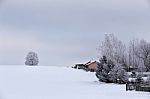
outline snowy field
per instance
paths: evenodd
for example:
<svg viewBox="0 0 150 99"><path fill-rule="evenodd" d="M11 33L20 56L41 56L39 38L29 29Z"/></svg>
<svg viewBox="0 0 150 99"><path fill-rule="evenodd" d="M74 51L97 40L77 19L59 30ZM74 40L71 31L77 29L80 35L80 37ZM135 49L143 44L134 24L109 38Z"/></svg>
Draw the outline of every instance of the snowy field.
<svg viewBox="0 0 150 99"><path fill-rule="evenodd" d="M150 99L150 95L149 93L137 92L126 92L125 89L125 85L119 85L111 84L99 83L97 78L96 78L94 73L85 72L81 70L75 70L71 68L60 67L56 67L40 66L36 67L16 66L1 66L0 69L0 99Z"/></svg>

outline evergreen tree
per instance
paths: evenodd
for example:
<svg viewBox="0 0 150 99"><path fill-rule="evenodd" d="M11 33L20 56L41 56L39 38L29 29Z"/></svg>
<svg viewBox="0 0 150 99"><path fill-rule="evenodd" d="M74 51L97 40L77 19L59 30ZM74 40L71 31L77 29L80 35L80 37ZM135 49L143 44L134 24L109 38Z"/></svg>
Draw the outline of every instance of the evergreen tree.
<svg viewBox="0 0 150 99"><path fill-rule="evenodd" d="M104 56L100 59L100 63L98 63L97 70L96 71L96 75L99 80L99 81L104 82L111 83L112 82L109 77L110 73L110 72L114 66L113 62L109 60L107 60L106 56Z"/></svg>

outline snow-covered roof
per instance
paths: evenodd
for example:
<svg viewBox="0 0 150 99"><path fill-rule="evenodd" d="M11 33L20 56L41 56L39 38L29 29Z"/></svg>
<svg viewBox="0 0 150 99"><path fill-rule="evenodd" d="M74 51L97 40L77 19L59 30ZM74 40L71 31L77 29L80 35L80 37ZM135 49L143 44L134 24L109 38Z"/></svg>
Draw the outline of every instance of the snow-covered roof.
<svg viewBox="0 0 150 99"><path fill-rule="evenodd" d="M146 75L150 75L150 72L134 72L138 75L139 74ZM127 75L132 75L132 72L127 72Z"/></svg>
<svg viewBox="0 0 150 99"><path fill-rule="evenodd" d="M90 65L96 62L97 61L90 61L85 64L86 65Z"/></svg>
<svg viewBox="0 0 150 99"><path fill-rule="evenodd" d="M137 67L131 65L130 67L129 65L129 68L133 68L137 69Z"/></svg>
<svg viewBox="0 0 150 99"><path fill-rule="evenodd" d="M131 72L127 72L127 75L131 75L133 73Z"/></svg>
<svg viewBox="0 0 150 99"><path fill-rule="evenodd" d="M131 82L135 82L137 78L128 78L128 81ZM144 82L148 81L148 78L150 77L143 77L141 78L145 81Z"/></svg>
<svg viewBox="0 0 150 99"><path fill-rule="evenodd" d="M150 75L150 72L143 72L144 75Z"/></svg>
<svg viewBox="0 0 150 99"><path fill-rule="evenodd" d="M131 82L135 82L137 78L128 78L128 81Z"/></svg>
<svg viewBox="0 0 150 99"><path fill-rule="evenodd" d="M144 81L147 81L148 79L148 77L142 77Z"/></svg>

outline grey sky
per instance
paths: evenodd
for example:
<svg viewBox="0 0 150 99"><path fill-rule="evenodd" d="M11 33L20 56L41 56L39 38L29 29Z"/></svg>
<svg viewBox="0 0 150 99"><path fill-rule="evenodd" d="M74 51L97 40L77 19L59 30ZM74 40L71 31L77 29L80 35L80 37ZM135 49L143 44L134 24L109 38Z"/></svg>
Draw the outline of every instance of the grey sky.
<svg viewBox="0 0 150 99"><path fill-rule="evenodd" d="M133 38L144 38L149 41L150 33L150 2L147 0L86 0L1 0L0 3L0 65L20 64L24 64L24 58L28 51L32 50L38 52L40 59L40 65L56 65L69 66L79 62L83 62L87 61L91 59L97 59L97 54L96 49L103 38L105 33L114 33L117 37L121 39L126 43Z"/></svg>

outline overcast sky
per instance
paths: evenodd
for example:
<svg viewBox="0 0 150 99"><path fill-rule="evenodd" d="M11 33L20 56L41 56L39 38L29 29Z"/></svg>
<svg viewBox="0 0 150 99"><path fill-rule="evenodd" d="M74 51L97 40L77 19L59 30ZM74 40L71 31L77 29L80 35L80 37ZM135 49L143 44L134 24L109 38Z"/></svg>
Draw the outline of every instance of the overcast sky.
<svg viewBox="0 0 150 99"><path fill-rule="evenodd" d="M104 33L113 33L120 39L126 43L131 39L136 38L143 38L150 41L150 1L146 0L0 0L0 65L19 65L24 64L26 54L30 51L34 51L37 52L40 60L40 65L61 66L71 66L76 63L85 62L92 59L97 59L97 53L96 49L99 45L100 41L104 39Z"/></svg>

